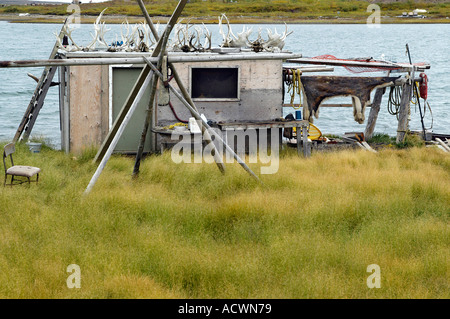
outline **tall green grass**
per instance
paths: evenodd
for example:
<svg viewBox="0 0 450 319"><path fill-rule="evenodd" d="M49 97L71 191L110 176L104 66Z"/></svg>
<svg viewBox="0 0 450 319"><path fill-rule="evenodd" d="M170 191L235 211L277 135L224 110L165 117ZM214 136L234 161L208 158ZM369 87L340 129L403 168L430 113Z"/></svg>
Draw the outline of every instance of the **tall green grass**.
<svg viewBox="0 0 450 319"><path fill-rule="evenodd" d="M182 13L183 17L200 17L212 20L217 23L217 16L225 12L231 19L231 23L243 18L250 19L271 19L275 22L288 21L294 22L300 19L316 19L320 17L330 19L339 17L349 19L366 20L369 15L366 8L374 1L344 0L276 0L272 1L260 0L241 0L233 2L218 0L203 1L199 0L191 0L186 6ZM384 1L379 4L383 17L389 16L394 17L413 10L417 7L428 10L427 17L438 19L445 23L450 11L450 2L445 0L437 1L423 1L418 3L409 1ZM98 15L104 8L108 7L105 15L117 15L142 16L142 13L135 1L115 0L107 3L87 4L80 4L82 15ZM12 13L27 12L33 14L56 15L69 15L73 11L67 12L67 5L49 6L8 6L0 9L0 13ZM170 16L179 0L153 0L151 1L144 1L151 16ZM412 19L414 23L424 23L431 20ZM400 19L402 24L410 20Z"/></svg>
<svg viewBox="0 0 450 319"><path fill-rule="evenodd" d="M256 183L238 164L227 164L227 173L223 176L214 164L174 164L169 154L147 157L142 163L139 179L131 178L134 158L113 156L90 194L83 197L83 192L96 168L91 160L95 152L91 150L78 157L44 147L41 153L31 154L24 145L18 145L15 162L42 167L42 172L39 184L0 188L0 298L449 298L448 260L450 251L449 223L450 203L450 157L438 149L416 148L405 150L383 150L376 154L361 151L315 154L309 159L299 158L295 152L283 151L278 174L261 176L265 186ZM67 267L72 263L81 267L81 289L67 289ZM366 267L377 263L381 269L381 289L368 289ZM259 172L259 164L249 164L255 172Z"/></svg>

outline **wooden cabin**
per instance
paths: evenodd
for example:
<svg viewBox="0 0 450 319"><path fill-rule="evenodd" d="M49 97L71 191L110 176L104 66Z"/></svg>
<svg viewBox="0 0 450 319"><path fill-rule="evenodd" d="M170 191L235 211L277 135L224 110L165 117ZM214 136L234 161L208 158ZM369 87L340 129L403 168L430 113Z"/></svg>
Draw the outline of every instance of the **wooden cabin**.
<svg viewBox="0 0 450 319"><path fill-rule="evenodd" d="M169 53L169 61L174 60L178 57L191 57L190 62L173 62L181 79L197 107L198 111L210 121L228 123L259 120L266 121L282 118L283 108L283 69L282 64L288 54L243 52L234 54L228 61L217 61L216 57L223 57L228 54L210 53ZM60 107L62 134L62 150L77 153L90 146L99 147L104 139L132 89L143 67L142 64L125 64L109 64L60 67ZM169 105L163 83L160 81L154 106L152 127L161 127L188 120L191 116L187 108L171 93ZM148 88L116 147L114 152L135 153L138 147L150 96ZM63 53L63 58L120 58L125 59L150 54L146 53L71 52ZM144 151L149 152L159 151L161 146L156 133L149 132ZM207 62L195 62L196 57L212 60ZM169 82L176 87L175 81Z"/></svg>

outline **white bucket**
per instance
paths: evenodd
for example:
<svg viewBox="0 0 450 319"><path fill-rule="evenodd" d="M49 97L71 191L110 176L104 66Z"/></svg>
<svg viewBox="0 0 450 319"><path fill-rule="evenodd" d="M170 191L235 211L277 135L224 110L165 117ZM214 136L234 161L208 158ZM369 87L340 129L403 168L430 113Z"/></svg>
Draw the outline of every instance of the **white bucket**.
<svg viewBox="0 0 450 319"><path fill-rule="evenodd" d="M25 143L28 145L29 149L32 153L39 153L41 149L42 144L40 143L34 143L28 142L30 143Z"/></svg>

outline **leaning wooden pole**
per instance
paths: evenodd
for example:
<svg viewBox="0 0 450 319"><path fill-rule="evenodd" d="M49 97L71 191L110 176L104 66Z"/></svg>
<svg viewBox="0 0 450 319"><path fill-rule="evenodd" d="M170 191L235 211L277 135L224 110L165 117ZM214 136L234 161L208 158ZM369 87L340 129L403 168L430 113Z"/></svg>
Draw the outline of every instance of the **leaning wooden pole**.
<svg viewBox="0 0 450 319"><path fill-rule="evenodd" d="M152 81L150 96L150 100L146 112L146 117L141 135L140 141L136 156L135 163L133 171L133 175L137 175L139 173L140 163L143 154L146 138L148 131L149 127L153 118L153 108L156 92L158 82L158 78L156 74L153 74ZM161 68L163 58L166 53L166 47L169 35L172 29L172 26L168 25L165 32L163 36L161 48L157 65L157 69L160 70Z"/></svg>
<svg viewBox="0 0 450 319"><path fill-rule="evenodd" d="M211 137L207 129L201 124L201 128L203 137L209 146L211 146L213 150L213 156L217 166L222 173L225 173L225 167L222 160L224 159L220 158L220 153L213 142ZM188 92L184 86L181 80L175 67L172 63L169 63L169 67L171 68L174 78L178 86L181 91L183 96L188 102L193 109L198 112L198 111ZM153 24L151 19L142 1L143 0L137 0L146 21L149 26L154 37L158 41L158 45L160 42L159 35L154 27L152 28ZM144 57L145 62L151 66L152 66L151 62L146 58Z"/></svg>
<svg viewBox="0 0 450 319"><path fill-rule="evenodd" d="M168 84L168 87L172 92L188 109L195 118L196 120L201 122L202 126L207 132L211 132L214 137L221 143L225 146L226 150L232 154L234 158L253 178L262 183L257 176L234 151L222 138L222 137L215 133L207 123L201 116L179 92L170 84ZM154 73L162 79L163 79L163 76L155 66L148 61L148 64Z"/></svg>
<svg viewBox="0 0 450 319"><path fill-rule="evenodd" d="M140 89L137 94L133 100L132 104L117 130L116 134L113 137L97 169L85 190L84 194L89 194L99 177L117 144L120 138L136 108L145 91L151 80L153 74L151 71L146 78Z"/></svg>
<svg viewBox="0 0 450 319"><path fill-rule="evenodd" d="M373 135L376 123L380 109L382 98L385 92L385 88L378 88L375 92L375 93L372 104L371 105L369 116L364 134L365 139L370 139Z"/></svg>
<svg viewBox="0 0 450 319"><path fill-rule="evenodd" d="M134 86L122 108L117 117L113 125L94 159L95 162L98 162L105 154L124 118L131 106L133 102L133 98L137 93L141 87L147 76L150 72L150 68L146 65L141 72ZM174 25L184 8L188 0L180 0L167 25ZM160 52L162 41L158 41L158 44L153 52L152 57L157 57Z"/></svg>
<svg viewBox="0 0 450 319"><path fill-rule="evenodd" d="M144 84L150 73L150 68L144 68L141 72L137 80L120 111L102 144L94 159L94 162L98 162L105 156L106 152L118 131L125 117L133 104L138 93L142 88Z"/></svg>
<svg viewBox="0 0 450 319"><path fill-rule="evenodd" d="M198 112L194 110L190 104L183 98L181 94L176 91L177 90L172 87L174 86L169 85L169 88L179 99L190 111L194 116L197 121L201 121L202 125L208 132L212 132L216 139L224 145L227 151L232 153L234 158L244 169L246 171L255 179L260 182L261 182L259 178L257 176L245 163L223 139L211 129L211 128L204 120Z"/></svg>
<svg viewBox="0 0 450 319"><path fill-rule="evenodd" d="M159 41L159 38L158 33L150 17L144 4L142 0L137 0L137 2L144 16L144 18L149 26L152 33L156 40L157 41Z"/></svg>

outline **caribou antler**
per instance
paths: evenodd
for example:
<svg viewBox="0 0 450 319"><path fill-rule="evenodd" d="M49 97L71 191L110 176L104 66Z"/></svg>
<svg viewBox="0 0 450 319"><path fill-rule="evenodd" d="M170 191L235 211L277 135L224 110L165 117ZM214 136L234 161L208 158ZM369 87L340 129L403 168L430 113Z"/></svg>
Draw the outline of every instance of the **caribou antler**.
<svg viewBox="0 0 450 319"><path fill-rule="evenodd" d="M211 33L203 23L202 22L203 28L203 29L199 27L195 27L196 35L192 34L190 39L189 44L191 48L193 51L204 52L211 49ZM203 37L205 37L205 40L203 45L202 46L201 39ZM195 45L193 42L194 38L195 40Z"/></svg>
<svg viewBox="0 0 450 319"><path fill-rule="evenodd" d="M91 32L91 35L93 39L86 47L85 50L94 50L97 42L107 47L109 47L108 46L104 39L104 36L106 32L110 31L111 30L106 28L105 23L101 24L101 19L103 15L107 8L105 8L99 15L96 20L94 24L94 34L93 36Z"/></svg>
<svg viewBox="0 0 450 319"><path fill-rule="evenodd" d="M62 41L61 43L61 38L55 33L54 33L56 37L58 45L58 47L66 51L78 51L83 49L77 45L73 39L71 35L75 28L71 29L70 28L69 24L65 24L62 29L62 33L72 42L72 45L63 45Z"/></svg>
<svg viewBox="0 0 450 319"><path fill-rule="evenodd" d="M288 29L286 23L285 24L285 30L283 34L278 34L276 28L274 33L271 32L271 30L267 29L268 33L268 39L264 44L264 49L268 51L272 51L277 50L282 51L283 48L285 44L285 39L294 31L292 31L288 33Z"/></svg>
<svg viewBox="0 0 450 319"><path fill-rule="evenodd" d="M260 52L264 50L265 42L262 38L261 33L261 27L258 31L258 35L256 40L252 41L249 40L249 37L247 37L247 43L250 48L254 51L256 52Z"/></svg>
<svg viewBox="0 0 450 319"><path fill-rule="evenodd" d="M190 21L189 19L184 27L182 24L182 20L184 19L181 19L179 23L176 24L174 28L175 34L175 39L171 44L173 50L176 51L190 52L192 48L191 45L192 42L195 37L195 34L190 34L189 29L194 25L190 25Z"/></svg>
<svg viewBox="0 0 450 319"><path fill-rule="evenodd" d="M243 30L236 36L233 32L231 26L227 17L224 13L219 18L219 32L222 36L223 37L223 41L221 45L223 47L238 47L238 48L246 46L248 38L252 32L252 28L248 28L246 29L243 25ZM227 24L228 32L226 36L225 35L222 28L222 23L223 19L225 19Z"/></svg>

